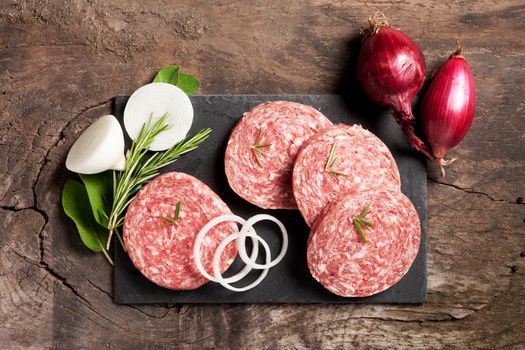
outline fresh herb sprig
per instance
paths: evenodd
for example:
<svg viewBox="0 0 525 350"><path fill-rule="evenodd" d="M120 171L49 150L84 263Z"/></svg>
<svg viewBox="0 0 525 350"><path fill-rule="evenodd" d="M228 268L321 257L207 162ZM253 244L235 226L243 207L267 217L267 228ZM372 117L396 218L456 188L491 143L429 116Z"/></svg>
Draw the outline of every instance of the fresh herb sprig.
<svg viewBox="0 0 525 350"><path fill-rule="evenodd" d="M337 179L337 176L348 176L348 174L334 170L333 168L337 160L337 156L335 155L336 149L336 142L334 142L331 148L327 162L325 166L325 171L326 171L332 176Z"/></svg>
<svg viewBox="0 0 525 350"><path fill-rule="evenodd" d="M180 216L181 201L178 201L175 208L175 212L173 217L161 216L162 219L166 221L170 224L178 224L179 214Z"/></svg>
<svg viewBox="0 0 525 350"><path fill-rule="evenodd" d="M261 149L266 148L272 146L272 143L263 144L259 144L261 137L262 131L261 127L260 129L259 127L257 136L254 145L250 146L253 152L255 158L258 164L262 167L262 165L261 161L259 157L262 156L267 156L268 154L264 151Z"/></svg>
<svg viewBox="0 0 525 350"><path fill-rule="evenodd" d="M142 160L155 138L161 133L169 129L172 126L166 122L167 114L165 114L152 125L152 119L153 115L151 113L150 117L142 127L138 136L127 153L127 159L125 168L123 172L113 172L113 204L108 219L108 224L109 236L107 242L107 248L109 249L112 236L114 233L124 248L122 239L118 229L123 223L124 219L123 215L129 203L133 200L135 195L143 185L159 174L158 170L163 167L175 161L178 157L195 149L212 133L210 128L203 129L190 139L181 141L166 151L155 153L145 161Z"/></svg>
<svg viewBox="0 0 525 350"><path fill-rule="evenodd" d="M365 219L365 216L370 213L370 204L367 204L360 213L356 216L352 218L352 221L354 226L363 242L363 243L367 243L367 240L363 232L363 230L367 230L373 227L373 224Z"/></svg>

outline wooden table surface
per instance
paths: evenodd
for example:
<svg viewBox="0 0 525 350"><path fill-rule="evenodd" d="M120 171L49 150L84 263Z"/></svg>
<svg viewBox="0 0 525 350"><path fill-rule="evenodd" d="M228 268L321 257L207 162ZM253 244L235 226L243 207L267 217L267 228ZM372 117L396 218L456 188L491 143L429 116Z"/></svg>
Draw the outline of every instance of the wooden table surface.
<svg viewBox="0 0 525 350"><path fill-rule="evenodd" d="M120 348L127 349L190 348L247 349L438 348L525 348L525 205L516 199L525 195L525 7L523 1L375 1L178 1L106 1L4 1L0 2L0 342L5 349L31 348L84 349ZM478 99L475 119L469 135L450 155L460 157L443 180L430 173L428 181L428 303L417 306L379 305L225 305L117 306L112 303L112 270L101 255L88 252L74 231L63 234L56 228L67 220L59 206L61 189L69 174L64 167L65 154L82 129L98 117L111 111L111 100L115 95L128 94L151 80L157 70L168 64L179 64L202 80L202 93L333 93L343 89L352 94L356 86L352 71L359 43L359 30L374 11L385 8L392 24L414 38L425 53L429 73L453 48L456 37L460 40L476 78Z"/></svg>

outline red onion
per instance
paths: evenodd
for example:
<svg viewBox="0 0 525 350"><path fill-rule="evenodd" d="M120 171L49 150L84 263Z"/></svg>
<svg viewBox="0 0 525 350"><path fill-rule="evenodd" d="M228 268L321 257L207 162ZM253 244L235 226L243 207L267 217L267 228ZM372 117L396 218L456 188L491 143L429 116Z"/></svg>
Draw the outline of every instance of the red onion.
<svg viewBox="0 0 525 350"><path fill-rule="evenodd" d="M413 148L423 153L430 158L433 158L430 149L416 134L414 129L415 119L412 112L412 100L424 83L426 67L423 54L416 44L406 35L400 31L388 26L386 19L382 13L377 13L369 19L370 27L359 55L357 73L360 83L371 99L377 103L391 107L394 110L392 114L403 130Z"/></svg>
<svg viewBox="0 0 525 350"><path fill-rule="evenodd" d="M423 99L422 106L422 128L425 136L431 145L432 151L440 167L442 176L445 175L444 165L450 164L453 160L444 160L446 153L460 142L468 132L474 116L475 106L475 86L472 72L463 56L460 46L438 69Z"/></svg>

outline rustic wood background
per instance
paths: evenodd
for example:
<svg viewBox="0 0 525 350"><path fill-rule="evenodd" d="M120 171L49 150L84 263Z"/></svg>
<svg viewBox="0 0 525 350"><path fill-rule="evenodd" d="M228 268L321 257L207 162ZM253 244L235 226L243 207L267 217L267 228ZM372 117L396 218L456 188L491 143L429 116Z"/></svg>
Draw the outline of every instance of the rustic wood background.
<svg viewBox="0 0 525 350"><path fill-rule="evenodd" d="M31 348L84 349L121 348L125 349L192 348L248 349L437 348L525 348L525 205L517 198L525 195L525 24L524 1L369 1L178 1L66 1L0 1L0 347L8 349ZM428 182L428 303L420 306L370 305L328 306L315 305L117 306L112 303L112 271L103 258L86 250L73 230L65 236L64 224L70 226L59 205L60 191L67 176L63 163L68 149L84 127L103 114L110 113L112 96L130 93L151 80L158 68L175 62L203 80L202 93L330 93L341 91L356 95L352 69L359 42L358 32L372 13L384 8L392 23L416 40L425 53L429 73L451 50L458 37L476 77L478 100L476 116L470 133L452 155L461 158L450 169L445 180L431 175Z"/></svg>

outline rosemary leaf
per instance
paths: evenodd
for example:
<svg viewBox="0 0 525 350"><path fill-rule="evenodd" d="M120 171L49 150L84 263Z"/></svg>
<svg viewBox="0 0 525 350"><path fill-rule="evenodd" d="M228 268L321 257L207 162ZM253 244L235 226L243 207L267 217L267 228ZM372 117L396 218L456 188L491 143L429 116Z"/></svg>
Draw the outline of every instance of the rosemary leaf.
<svg viewBox="0 0 525 350"><path fill-rule="evenodd" d="M250 147L259 166L263 166L259 156L261 155L264 156L268 156L268 154L264 151L260 149L262 148L269 147L273 145L270 143L259 145L262 133L262 129L260 128L259 127L258 132L258 133L255 140L255 143L251 146Z"/></svg>
<svg viewBox="0 0 525 350"><path fill-rule="evenodd" d="M333 167L338 159L336 155L335 156L336 146L337 142L334 142L331 148L328 159L325 166L325 171L326 171L333 177L337 179L338 176L347 176L347 174L345 173L334 170Z"/></svg>
<svg viewBox="0 0 525 350"><path fill-rule="evenodd" d="M164 216L161 216L161 218L173 224L177 224L178 222L178 220L177 219Z"/></svg>
<svg viewBox="0 0 525 350"><path fill-rule="evenodd" d="M181 201L178 201L176 205L174 217L172 218L173 217L159 216L163 219L173 224L177 224L178 222L180 211L181 205Z"/></svg>
<svg viewBox="0 0 525 350"><path fill-rule="evenodd" d="M333 167L337 160L337 157L335 156L329 166L329 170L330 169Z"/></svg>
<svg viewBox="0 0 525 350"><path fill-rule="evenodd" d="M258 148L254 148L254 151L264 156L265 156L269 155L264 151L263 151Z"/></svg>
<svg viewBox="0 0 525 350"><path fill-rule="evenodd" d="M362 220L361 219L360 223L367 228L372 228L373 226L373 224L368 221Z"/></svg>
<svg viewBox="0 0 525 350"><path fill-rule="evenodd" d="M370 204L368 203L358 215L352 218L352 221L353 225L364 243L367 243L367 240L364 234L363 229L369 229L373 227L373 224L365 219L365 216L370 213Z"/></svg>
<svg viewBox="0 0 525 350"><path fill-rule="evenodd" d="M370 211L369 206L370 208L370 204L367 204L359 215L360 217L364 218L364 216L366 216Z"/></svg>
<svg viewBox="0 0 525 350"><path fill-rule="evenodd" d="M258 132L255 142L255 144L256 146L259 142L261 137L262 129L260 128L259 127Z"/></svg>
<svg viewBox="0 0 525 350"><path fill-rule="evenodd" d="M334 170L330 171L330 174L337 177L338 176L348 176L348 174L336 171L332 171Z"/></svg>
<svg viewBox="0 0 525 350"><path fill-rule="evenodd" d="M336 145L336 142L334 142L331 148L329 155L328 160L326 164L325 169L326 171L330 171L329 170L333 164L332 163L332 158L334 157Z"/></svg>
<svg viewBox="0 0 525 350"><path fill-rule="evenodd" d="M177 222L179 217L181 205L181 201L178 201L176 205L175 214L175 219Z"/></svg>
<svg viewBox="0 0 525 350"><path fill-rule="evenodd" d="M257 150L254 147L253 152L253 153L257 162L259 165L260 166L262 167L262 164L259 158Z"/></svg>
<svg viewBox="0 0 525 350"><path fill-rule="evenodd" d="M359 221L354 218L353 220L353 224L355 228L358 232L359 235L365 244L367 242L366 238L363 232L359 223Z"/></svg>

